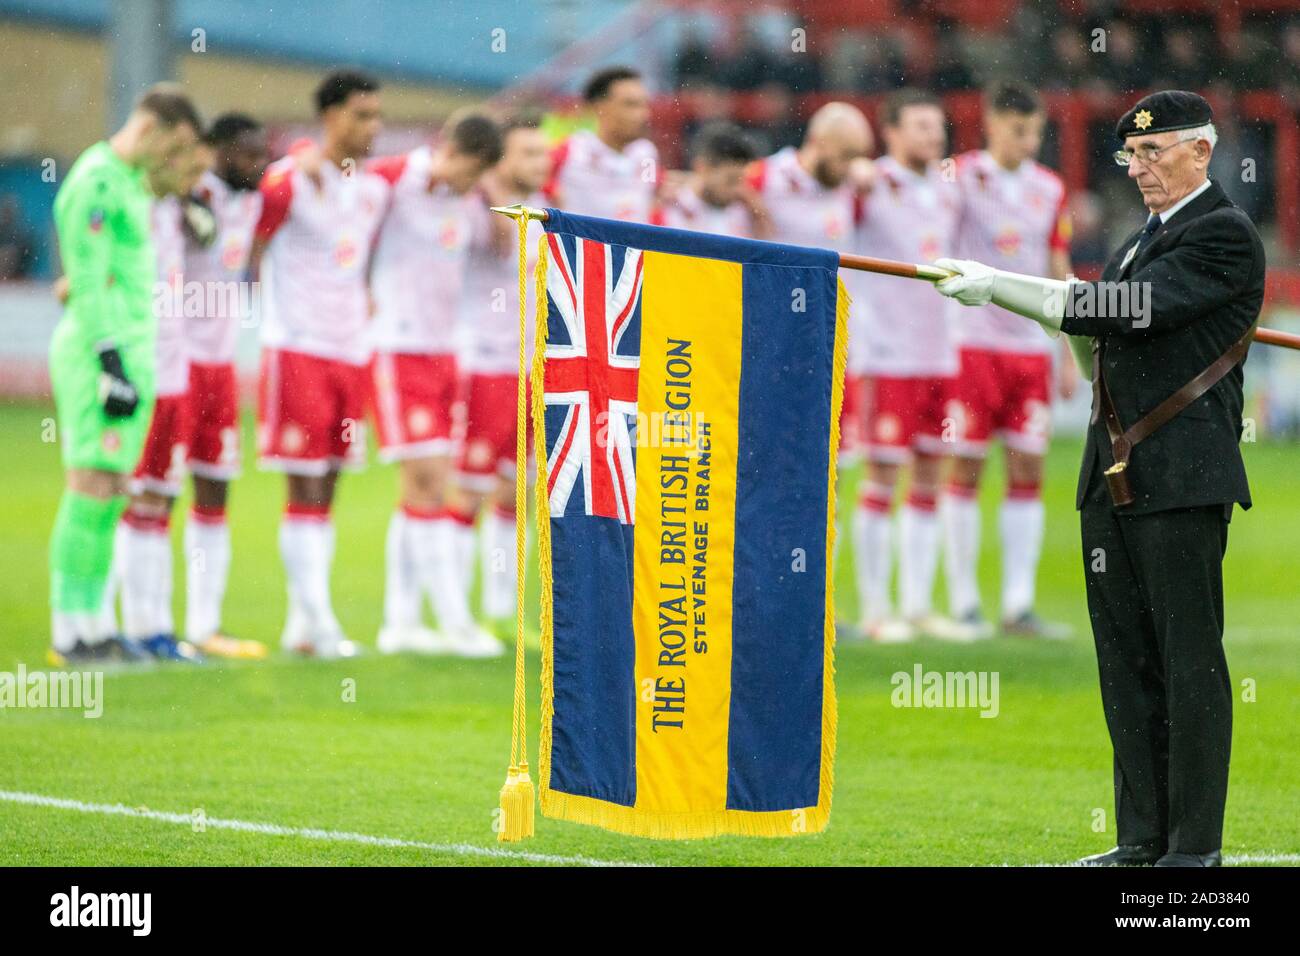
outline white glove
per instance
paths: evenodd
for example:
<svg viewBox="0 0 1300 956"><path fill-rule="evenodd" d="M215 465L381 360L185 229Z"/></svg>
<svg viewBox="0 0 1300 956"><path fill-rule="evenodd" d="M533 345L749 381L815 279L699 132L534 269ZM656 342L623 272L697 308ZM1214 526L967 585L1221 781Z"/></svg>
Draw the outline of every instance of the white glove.
<svg viewBox="0 0 1300 956"><path fill-rule="evenodd" d="M942 295L955 298L964 305L976 306L993 303L1037 322L1053 337L1059 336L1069 288L1071 281L1042 278L999 270L974 261L946 259L938 259L933 265L959 274L940 281L935 287Z"/></svg>
<svg viewBox="0 0 1300 956"><path fill-rule="evenodd" d="M937 283L936 288L943 296L955 298L965 306L979 306L987 304L993 299L996 270L976 261L942 258L933 263L936 267L945 269L956 274Z"/></svg>

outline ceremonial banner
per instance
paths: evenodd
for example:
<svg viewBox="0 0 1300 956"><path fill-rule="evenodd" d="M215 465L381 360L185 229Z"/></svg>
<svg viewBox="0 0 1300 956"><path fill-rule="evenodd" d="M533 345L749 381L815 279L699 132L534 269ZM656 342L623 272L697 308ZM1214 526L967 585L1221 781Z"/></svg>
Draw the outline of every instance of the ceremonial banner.
<svg viewBox="0 0 1300 956"><path fill-rule="evenodd" d="M542 578L543 690L540 766L541 808L546 815L656 838L694 838L726 833L777 836L822 830L830 809L836 720L833 674L832 562L835 468L845 363L847 297L837 280L836 253L574 216L549 209L538 276L537 352L532 370Z"/></svg>

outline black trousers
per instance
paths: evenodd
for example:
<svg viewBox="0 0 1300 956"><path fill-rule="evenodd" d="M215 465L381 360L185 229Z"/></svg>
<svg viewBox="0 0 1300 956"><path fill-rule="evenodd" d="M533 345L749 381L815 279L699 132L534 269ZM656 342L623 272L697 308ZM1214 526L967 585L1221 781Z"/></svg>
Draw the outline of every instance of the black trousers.
<svg viewBox="0 0 1300 956"><path fill-rule="evenodd" d="M1230 756L1233 690L1222 645L1224 614L1221 564L1227 546L1228 518L1223 506L1174 510L1142 515L1116 515L1103 482L1093 482L1080 513L1087 598L1096 647L1103 706L1114 753L1114 781L1117 842L1122 845L1146 845L1170 852L1204 853L1221 848Z"/></svg>

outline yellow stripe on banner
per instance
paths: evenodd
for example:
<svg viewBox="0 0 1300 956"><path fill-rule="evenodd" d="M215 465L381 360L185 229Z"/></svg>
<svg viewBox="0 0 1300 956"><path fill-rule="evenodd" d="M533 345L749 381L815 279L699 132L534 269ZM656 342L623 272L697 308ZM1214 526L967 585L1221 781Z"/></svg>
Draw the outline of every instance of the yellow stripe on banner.
<svg viewBox="0 0 1300 956"><path fill-rule="evenodd" d="M658 814L689 814L726 809L731 661L731 602L742 328L742 266L736 263L649 252L644 253L638 412L637 484L633 611L635 642L637 811Z"/></svg>

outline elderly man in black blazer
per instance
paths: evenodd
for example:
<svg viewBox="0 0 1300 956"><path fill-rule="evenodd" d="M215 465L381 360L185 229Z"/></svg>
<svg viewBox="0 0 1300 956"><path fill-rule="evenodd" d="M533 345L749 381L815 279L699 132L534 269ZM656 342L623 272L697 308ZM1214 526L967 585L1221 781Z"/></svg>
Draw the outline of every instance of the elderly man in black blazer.
<svg viewBox="0 0 1300 956"><path fill-rule="evenodd" d="M938 284L938 291L970 306L992 302L1042 323L1051 334L1067 333L1078 362L1093 381L1093 409L1078 485L1086 589L1099 666L1102 700L1113 748L1117 847L1079 862L1093 865L1219 866L1229 763L1233 690L1222 645L1224 618L1222 567L1233 504L1252 504L1239 445L1242 430L1243 364L1264 297L1265 257L1257 231L1248 217L1206 176L1216 138L1209 103L1194 93L1164 90L1139 101L1118 123L1116 161L1127 167L1150 213L1144 226L1125 239L1097 282L1059 281L1006 273L963 259L936 262L957 274Z"/></svg>

